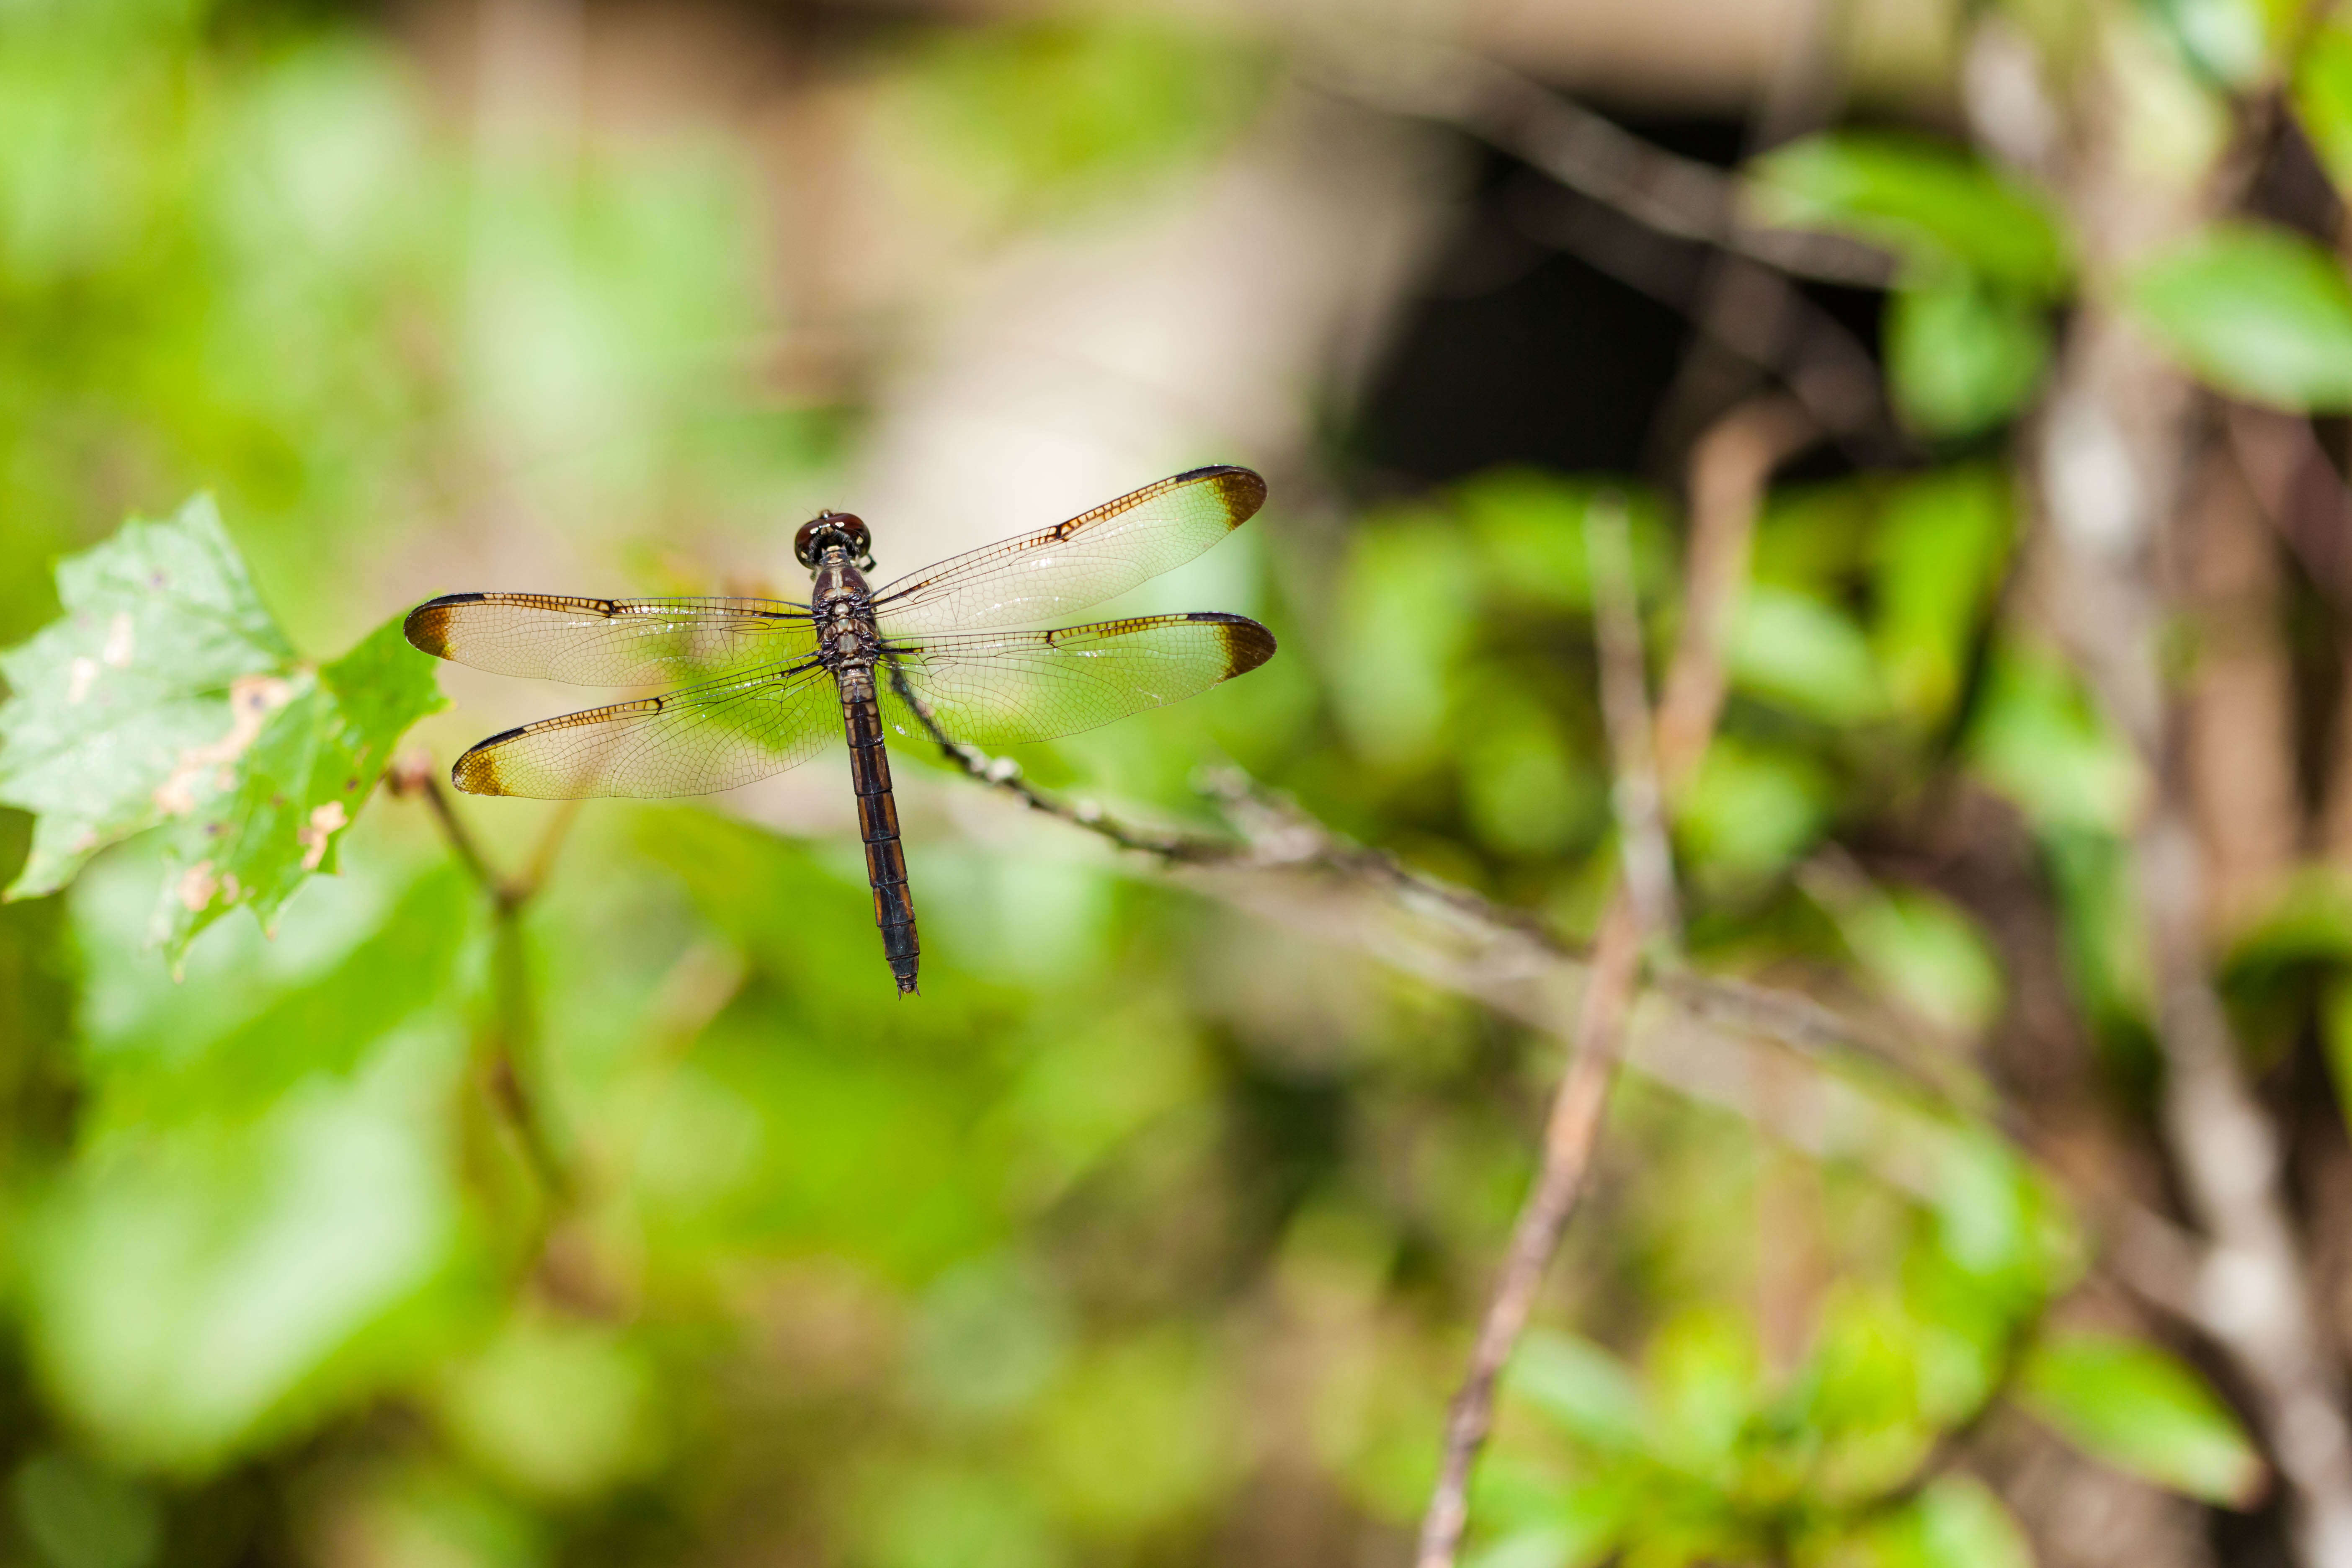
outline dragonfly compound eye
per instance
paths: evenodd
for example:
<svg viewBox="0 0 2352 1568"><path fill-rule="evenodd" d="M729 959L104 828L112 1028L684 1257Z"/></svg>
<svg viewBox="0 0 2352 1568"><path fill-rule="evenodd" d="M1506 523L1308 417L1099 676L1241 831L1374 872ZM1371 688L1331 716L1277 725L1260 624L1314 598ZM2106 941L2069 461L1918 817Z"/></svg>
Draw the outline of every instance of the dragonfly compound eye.
<svg viewBox="0 0 2352 1568"><path fill-rule="evenodd" d="M794 539L795 556L804 567L814 568L819 552L830 544L845 545L854 558L866 555L869 541L868 531L863 521L852 514L825 511L803 525Z"/></svg>

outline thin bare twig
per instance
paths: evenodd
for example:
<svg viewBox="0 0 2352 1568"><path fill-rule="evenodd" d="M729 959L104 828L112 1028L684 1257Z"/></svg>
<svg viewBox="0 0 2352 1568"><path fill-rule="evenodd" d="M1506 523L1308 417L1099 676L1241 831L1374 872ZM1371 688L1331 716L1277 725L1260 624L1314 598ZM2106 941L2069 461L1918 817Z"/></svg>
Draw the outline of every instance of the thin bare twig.
<svg viewBox="0 0 2352 1568"><path fill-rule="evenodd" d="M1625 511L1622 498L1612 492L1597 498L1586 514L1587 541L1594 602L1596 641L1600 647L1601 697L1612 767L1614 812L1622 837L1622 875L1644 933L1679 945L1679 921L1671 851L1665 833L1662 793L1656 765L1641 627Z"/></svg>
<svg viewBox="0 0 2352 1568"><path fill-rule="evenodd" d="M1466 1527L1470 1474L1491 1426L1496 1384L1523 1330L1590 1169L1638 984L1643 926L1629 861L1601 921L1574 1033L1574 1055L1548 1116L1539 1172L1521 1211L1475 1344L1468 1371L1449 1409L1439 1475L1422 1523L1415 1568L1453 1568ZM1816 426L1787 398L1775 395L1738 407L1704 437L1694 454L1687 598L1653 736L1612 738L1618 762L1655 760L1654 793L1669 800L1680 793L1704 756L1727 689L1722 656L1744 579L1755 515L1771 469L1816 433ZM1603 662L1633 663L1605 680L1640 694L1638 628L1630 639L1608 624L1632 612L1602 608L1598 617ZM1612 729L1648 729L1641 716L1612 715Z"/></svg>

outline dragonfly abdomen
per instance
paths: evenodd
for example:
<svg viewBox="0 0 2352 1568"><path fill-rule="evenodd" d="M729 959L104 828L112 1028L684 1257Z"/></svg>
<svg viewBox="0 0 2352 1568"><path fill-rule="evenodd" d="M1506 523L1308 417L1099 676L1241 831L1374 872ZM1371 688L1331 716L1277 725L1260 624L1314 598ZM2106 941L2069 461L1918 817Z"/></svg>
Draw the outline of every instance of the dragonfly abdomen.
<svg viewBox="0 0 2352 1568"><path fill-rule="evenodd" d="M881 722L871 670L843 671L841 689L852 776L877 924L887 957L901 995L916 994L919 950Z"/></svg>

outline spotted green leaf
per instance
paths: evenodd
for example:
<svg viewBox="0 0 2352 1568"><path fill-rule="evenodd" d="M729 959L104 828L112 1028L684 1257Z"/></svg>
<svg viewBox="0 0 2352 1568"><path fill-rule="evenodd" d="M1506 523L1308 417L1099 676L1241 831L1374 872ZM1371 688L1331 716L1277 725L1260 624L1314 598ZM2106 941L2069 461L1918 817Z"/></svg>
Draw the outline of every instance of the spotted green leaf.
<svg viewBox="0 0 2352 1568"><path fill-rule="evenodd" d="M335 848L409 724L442 704L430 664L408 648L396 618L322 669L302 665L264 605L209 499L198 497L168 521L131 521L118 534L57 569L64 616L0 658L12 695L0 710L0 801L36 813L32 854L9 896L44 895L66 884L98 849L156 825L173 827L170 863L154 932L175 963L196 933L234 908L249 904L267 926L304 878L334 868Z"/></svg>
<svg viewBox="0 0 2352 1568"><path fill-rule="evenodd" d="M0 709L0 803L31 810L37 817L30 858L6 894L11 898L44 895L64 886L96 850L162 822L187 817L233 783L235 769L272 713L292 697L293 651L262 605L209 497L197 497L170 521L131 521L112 538L58 565L57 583L64 614L26 643L0 655L12 696Z"/></svg>

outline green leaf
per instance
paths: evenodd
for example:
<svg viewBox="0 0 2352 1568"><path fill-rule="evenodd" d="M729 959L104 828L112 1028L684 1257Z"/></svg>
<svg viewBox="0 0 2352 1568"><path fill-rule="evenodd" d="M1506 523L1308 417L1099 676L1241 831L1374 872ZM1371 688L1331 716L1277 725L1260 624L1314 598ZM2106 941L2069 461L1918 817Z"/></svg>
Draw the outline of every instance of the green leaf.
<svg viewBox="0 0 2352 1568"><path fill-rule="evenodd" d="M2253 0L2145 0L2145 5L2195 72L2220 88L2242 89L2260 79L2268 65L2270 40L2265 10Z"/></svg>
<svg viewBox="0 0 2352 1568"><path fill-rule="evenodd" d="M450 1028L393 1035L382 1053L393 1069L353 1082L317 1079L276 1101L257 1121L130 1128L85 1152L27 1226L25 1312L36 1363L52 1400L110 1454L130 1463L196 1475L364 1393L420 1357L462 1240L457 1196L432 1125L435 1093L446 1092L462 1042ZM434 1093L417 1094L418 1064L428 1056L446 1065L424 1075Z"/></svg>
<svg viewBox="0 0 2352 1568"><path fill-rule="evenodd" d="M1874 1559L1884 1568L2031 1568L2034 1559L2023 1532L2003 1505L1981 1482L1962 1474L1938 1478L1895 1517L1870 1533L1877 1551Z"/></svg>
<svg viewBox="0 0 2352 1568"><path fill-rule="evenodd" d="M1453 703L1454 677L1473 637L1475 587L1456 529L1433 517L1371 527L1358 533L1340 588L1336 627L1343 658L1334 668L1339 716L1359 752L1378 764L1402 770L1433 756Z"/></svg>
<svg viewBox="0 0 2352 1568"><path fill-rule="evenodd" d="M1958 699L1977 637L2006 561L2012 530L2007 477L1991 468L1962 468L1909 480L1889 496L1874 542L1873 648L1891 701L1899 710L1924 725L1943 721Z"/></svg>
<svg viewBox="0 0 2352 1568"><path fill-rule="evenodd" d="M908 121L934 142L930 159L954 173L957 197L1005 209L1066 205L1207 155L1240 129L1263 100L1265 57L1229 36L1158 17L1108 15L1042 18L946 33L915 58Z"/></svg>
<svg viewBox="0 0 2352 1568"><path fill-rule="evenodd" d="M2026 1407L2084 1451L2139 1478L2208 1501L2244 1508L2259 1496L2265 1480L2264 1466L2231 1414L2185 1363L2147 1344L2105 1334L2072 1333L2045 1340L2032 1350L2020 1377L2020 1398Z"/></svg>
<svg viewBox="0 0 2352 1568"><path fill-rule="evenodd" d="M1601 1451L1638 1449L1645 1441L1649 1419L1639 1385L1631 1370L1609 1352L1585 1340L1559 1332L1530 1331L1510 1362L1507 1385L1552 1416L1571 1435Z"/></svg>
<svg viewBox="0 0 2352 1568"><path fill-rule="evenodd" d="M2136 753L2088 697L2064 661L2053 654L2020 642L1996 647L1986 679L1986 688L1968 743L1971 763L1991 786L2013 801L2040 829L2079 828L2115 834L2126 833L2139 810L2148 783Z"/></svg>
<svg viewBox="0 0 2352 1568"><path fill-rule="evenodd" d="M1671 1462L1696 1474L1717 1473L1733 1460L1735 1448L1755 1407L1763 1372L1752 1326L1729 1310L1710 1307L1687 1309L1673 1317L1651 1342L1644 1358L1645 1385L1655 1417L1658 1452Z"/></svg>
<svg viewBox="0 0 2352 1568"><path fill-rule="evenodd" d="M2000 966L1981 932L1964 912L1939 896L1921 889L1899 889L1869 894L1834 910L1840 931L1857 958L1885 992L1928 1020L1957 1034L1970 1035L1989 1026L1998 1013L2002 994Z"/></svg>
<svg viewBox="0 0 2352 1568"><path fill-rule="evenodd" d="M561 1501L589 1498L642 1472L659 1456L652 1420L656 1402L650 1369L631 1345L608 1327L520 1315L480 1354L444 1377L438 1411L452 1438L480 1468L527 1494Z"/></svg>
<svg viewBox="0 0 2352 1568"><path fill-rule="evenodd" d="M402 732L442 704L432 665L408 647L394 617L341 658L316 671L301 665L262 603L209 498L197 497L169 522L130 521L111 539L58 567L64 616L0 659L13 691L0 716L0 801L37 812L32 854L8 896L41 895L63 886L98 849L161 823L179 825L154 930L175 965L195 933L242 903L271 928L288 896L313 872L334 870L337 845L381 774Z"/></svg>
<svg viewBox="0 0 2352 1568"><path fill-rule="evenodd" d="M2352 27L2337 20L2315 27L2297 61L2293 86L2293 103L2305 134L2339 192L2352 192Z"/></svg>
<svg viewBox="0 0 2352 1568"><path fill-rule="evenodd" d="M2323 1043L2339 1108L2348 1128L2352 1128L2352 980L2340 975L2331 980L2323 994L2321 1017Z"/></svg>
<svg viewBox="0 0 2352 1568"><path fill-rule="evenodd" d="M1586 516L1596 497L1606 492L1623 504L1637 591L1647 601L1673 580L1673 547L1659 498L1643 487L1569 479L1536 468L1505 468L1481 473L1458 484L1454 493L1459 514L1476 542L1488 591L1504 599L1558 610L1586 611L1591 608L1590 551L1585 533Z"/></svg>
<svg viewBox="0 0 2352 1568"><path fill-rule="evenodd" d="M1807 595L1759 584L1749 591L1739 613L1728 658L1734 686L1782 708L1835 724L1854 723L1874 716L1884 708L1884 695L1867 638L1849 616L1824 601Z"/></svg>
<svg viewBox="0 0 2352 1568"><path fill-rule="evenodd" d="M397 616L383 625L341 658L293 680L301 693L270 716L258 737L236 763L236 788L211 803L179 837L177 868L167 878L157 918L158 936L175 963L194 935L240 904L251 906L268 931L287 900L311 873L335 871L337 846L385 768L398 740L415 721L445 706L432 664L409 647Z"/></svg>
<svg viewBox="0 0 2352 1568"><path fill-rule="evenodd" d="M1761 218L1779 225L1847 232L1892 247L1915 266L1949 272L1956 265L2032 297L2053 298L2065 289L2073 270L2065 239L2046 202L2037 194L1959 150L1919 137L1885 133L1832 132L1804 139L1759 159L1751 171L1748 191Z"/></svg>
<svg viewBox="0 0 2352 1568"><path fill-rule="evenodd" d="M159 1556L164 1535L162 1507L148 1490L70 1452L47 1452L32 1458L16 1473L10 1488L24 1531L37 1550L39 1560L57 1568L144 1568Z"/></svg>
<svg viewBox="0 0 2352 1568"><path fill-rule="evenodd" d="M57 566L58 590L66 615L0 658L12 695L0 709L0 801L37 813L32 852L7 897L38 896L63 887L95 851L163 821L185 816L226 787L221 779L260 733L268 717L291 699L292 650L263 606L209 497L199 496L168 521L131 521L112 538Z"/></svg>
<svg viewBox="0 0 2352 1568"><path fill-rule="evenodd" d="M1829 785L1817 765L1801 752L1760 749L1725 736L1710 745L1697 773L1678 805L1675 826L1678 847L1703 881L1755 879L1779 870L1808 846L1822 827L1828 810Z"/></svg>
<svg viewBox="0 0 2352 1568"><path fill-rule="evenodd" d="M2336 260L2313 241L2284 230L2243 223L2218 225L2146 263L2126 279L2122 300L2136 320L2187 368L2225 392L2298 411L2352 409L2352 288Z"/></svg>
<svg viewBox="0 0 2352 1568"><path fill-rule="evenodd" d="M2049 328L2039 302L2014 290L1988 285L1971 272L1946 268L1895 290L1886 329L1889 371L1896 405L1906 422L1927 435L1964 436L1989 428L2013 414L2037 389L2050 359Z"/></svg>
<svg viewBox="0 0 2352 1568"><path fill-rule="evenodd" d="M1483 721L1465 741L1461 783L1465 810L1481 840L1507 853L1538 856L1556 854L1599 832L1608 822L1605 780L1591 766L1580 766L1577 755L1544 707L1517 683L1500 679L1490 688L1495 699Z"/></svg>

